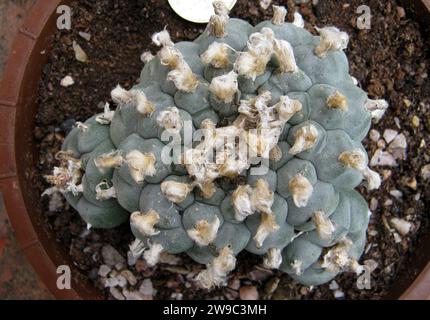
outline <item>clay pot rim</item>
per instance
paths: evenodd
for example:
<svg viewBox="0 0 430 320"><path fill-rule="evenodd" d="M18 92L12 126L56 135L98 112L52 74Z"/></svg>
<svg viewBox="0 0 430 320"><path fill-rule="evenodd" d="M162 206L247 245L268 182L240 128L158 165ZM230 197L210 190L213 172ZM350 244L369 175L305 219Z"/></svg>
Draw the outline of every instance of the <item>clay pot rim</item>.
<svg viewBox="0 0 430 320"><path fill-rule="evenodd" d="M41 279L56 298L61 299L102 299L101 295L87 283L78 279L73 279L72 290L59 290L56 285L57 279L56 269L59 264L67 262L67 255L59 251L57 244L49 238L49 233L42 226L37 224L27 208L28 200L24 185L27 178L25 168L28 164L18 149L26 147L28 143L23 146L23 131L17 132L17 126L23 126L20 122L23 112L31 109L30 105L23 96L24 88L28 87L31 74L33 89L36 88L47 55L43 56L40 49L50 50L46 39L53 33L55 28L56 8L61 4L67 4L71 0L38 0L33 7L17 35L4 72L3 79L0 90L0 190L3 192L5 207L21 247ZM405 299L430 299L430 262L427 258L426 265L408 288L401 294L393 294L396 298ZM430 0L414 1L428 10L427 18L430 18ZM28 126L31 130L31 119ZM35 70L39 73L29 72ZM31 145L28 153L32 150ZM31 132L29 138L33 137Z"/></svg>

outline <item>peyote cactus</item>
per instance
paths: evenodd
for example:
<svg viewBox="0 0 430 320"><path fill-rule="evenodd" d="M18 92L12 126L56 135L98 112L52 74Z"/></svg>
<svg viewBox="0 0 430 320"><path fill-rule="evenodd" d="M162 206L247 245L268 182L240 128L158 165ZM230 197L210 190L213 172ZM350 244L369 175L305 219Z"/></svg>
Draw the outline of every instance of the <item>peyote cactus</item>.
<svg viewBox="0 0 430 320"><path fill-rule="evenodd" d="M342 271L351 270L359 273L363 270L357 261L363 252L369 218L367 202L354 190L364 179L369 190L380 186L379 176L369 169L367 155L361 143L370 128L372 118L380 118L387 107L386 101L369 99L349 74L348 61L343 51L347 47L348 35L333 27L318 29L320 36L314 36L299 26L285 22L286 12L284 7L274 6L274 18L253 27L243 20L231 18L222 2L214 2L215 11L205 32L193 42L181 42L174 44L166 30L153 35L153 42L161 48L157 57L145 53L146 64L141 74L140 83L129 91L119 86L112 91L112 100L119 106L113 112L107 103L105 112L77 125L66 138L58 158L63 165L47 178L54 186L46 193L61 192L87 223L94 228L113 228L129 220L136 241L129 247L136 256L143 256L150 265L156 264L162 251L172 254L185 253L197 262L208 266L196 279L205 289L224 284L228 275L235 267L237 254L243 250L262 256L265 267L282 270L304 285L318 285L329 281Z"/></svg>

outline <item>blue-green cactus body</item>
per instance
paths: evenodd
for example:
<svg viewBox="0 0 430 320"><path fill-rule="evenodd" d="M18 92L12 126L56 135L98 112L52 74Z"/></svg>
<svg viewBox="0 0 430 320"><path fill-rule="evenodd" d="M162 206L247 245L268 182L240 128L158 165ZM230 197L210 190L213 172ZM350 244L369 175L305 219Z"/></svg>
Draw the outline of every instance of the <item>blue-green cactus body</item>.
<svg viewBox="0 0 430 320"><path fill-rule="evenodd" d="M332 279L339 273L323 267L321 262L325 253L345 239L351 240L352 244L348 249L351 258L358 259L363 251L369 219L367 202L353 189L363 181L363 172L339 162L339 155L344 151L365 150L360 143L370 129L371 116L364 106L368 95L358 87L353 85L346 56L342 51L329 51L325 57L318 57L314 52L321 39L305 30L288 23L277 25L268 20L254 27L241 19L230 19L225 29L226 37L218 38L210 34L209 27L195 42L179 42L175 46L200 82L193 92L178 90L173 81L167 81L167 75L171 70L156 57L146 64L141 73L140 82L134 89L141 90L156 109L150 116L140 114L133 103L119 106L110 124L101 126L94 117L84 123L85 128L76 128L66 137L62 150L81 160L84 173L82 178L83 194L65 193L66 199L79 213L86 222L97 228L111 228L125 222L132 212L146 213L155 210L160 216L154 227L159 232L149 237L132 227L133 233L137 239L162 246L163 250L172 254L185 253L198 263L211 264L225 246L229 246L235 255L245 250L257 255L267 254L271 248L282 251L282 263L280 269L305 285L319 285ZM264 176L253 176L247 171L243 180L252 187L262 178L274 194L272 209L278 228L265 239L262 246L258 246L254 238L262 221L262 213L256 212L242 221L237 221L232 194L238 185L231 181L215 181L213 197L205 198L196 187L179 203L174 203L163 194L161 183L171 181L191 185L193 180L182 165L162 163L162 151L168 141L161 141L163 130L158 119L161 113L172 107L178 108L182 123L191 119L195 128L199 128L204 120L209 119L216 125L225 117L235 119L238 115L239 100L251 99L267 91L271 93L271 106L279 101L282 95L301 102L301 108L286 124L278 144L278 157L271 160ZM231 102L220 101L210 89L212 80L233 70L238 51L247 51L248 36L264 28L272 29L276 39L288 41L293 49L299 71L291 73L282 73L278 70L279 62L272 57L265 72L254 80L242 76L238 76L239 92ZM109 170L100 171L94 163L98 156L117 150L125 158L131 152L136 150L144 154L151 153L155 158L155 172L144 177L144 182L137 183L131 173L129 163L125 160ZM228 66L222 70L203 63L200 57L213 42L226 43L231 49ZM209 245L200 246L190 236L189 232L202 219L212 224L216 219L220 222L216 236ZM296 155L290 152L297 139L297 132L310 125L318 132L314 145ZM292 192L290 181L298 175L304 177L312 190L305 206L298 206ZM321 211L335 228L328 238L321 238L318 227L313 219L316 211ZM116 190L116 197L105 200L97 200L96 187L104 180ZM329 108L327 100L338 92L345 98L347 109ZM183 127L180 136L184 135Z"/></svg>

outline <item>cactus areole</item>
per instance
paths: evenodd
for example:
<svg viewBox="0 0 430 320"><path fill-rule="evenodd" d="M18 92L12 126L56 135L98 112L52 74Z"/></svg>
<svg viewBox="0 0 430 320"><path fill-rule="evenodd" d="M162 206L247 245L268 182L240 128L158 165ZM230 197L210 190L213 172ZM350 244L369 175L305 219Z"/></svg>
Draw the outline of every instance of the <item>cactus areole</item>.
<svg viewBox="0 0 430 320"><path fill-rule="evenodd" d="M107 103L104 112L76 125L67 137L57 158L61 163L47 179L54 186L45 193L61 192L91 228L113 228L128 221L136 240L129 246L136 257L144 257L150 266L157 264L161 253L185 254L206 267L195 279L205 289L225 284L229 273L235 269L237 254L244 250L260 256L265 267L282 270L301 283L310 286L328 282L341 272L350 271L360 274L363 270L358 261L364 249L370 213L366 202L354 188L363 183L370 189L379 188L380 176L369 169L367 154L361 143L369 131L372 118L380 118L387 107L385 100L372 101L349 74L348 60L343 51L348 45L348 35L333 27L318 29L319 36L315 36L293 23L285 22L286 8L274 6L274 17L253 27L245 21L232 18L222 2L214 2L215 11L204 33L193 42L173 43L167 30L155 34L152 41L161 48L156 57L148 54L138 85L127 91L118 85L112 92L112 99L117 107L112 111Z"/></svg>

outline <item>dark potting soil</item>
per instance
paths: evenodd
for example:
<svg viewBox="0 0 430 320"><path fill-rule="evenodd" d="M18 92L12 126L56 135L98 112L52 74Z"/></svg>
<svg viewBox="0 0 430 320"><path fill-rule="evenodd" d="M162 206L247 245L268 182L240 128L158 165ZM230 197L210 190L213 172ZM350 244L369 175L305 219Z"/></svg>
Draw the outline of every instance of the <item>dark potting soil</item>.
<svg viewBox="0 0 430 320"><path fill-rule="evenodd" d="M335 0L323 0L318 5L304 4L298 7L306 22L306 28L314 32L313 26L334 25L349 33L351 39L347 54L350 61L351 73L372 98L386 98L390 104L390 108L381 122L372 127L382 134L387 129L392 129L404 134L407 142L407 158L394 168L375 167L385 178L380 190L369 193L364 189L360 190L372 205L373 213L369 227L368 246L361 262L376 262L377 268L372 272L371 290L357 290L355 274L347 273L339 276L335 279L339 287L327 284L311 289L300 285L283 273L259 269L260 259L247 253L240 254L236 271L231 276L230 286L209 292L197 289L189 275L203 268L184 256L174 266L163 264L150 270L141 259L135 266L129 268L137 278L139 285L143 279L150 278L157 292L155 299L181 298L188 299L202 298L227 299L238 299L240 286L255 286L261 298L284 299L333 299L335 295L349 299L377 299L384 296L403 270L407 270L413 253L424 231L428 230L430 189L428 183L421 176L421 168L430 162L429 131L430 84L427 72L430 62L425 40L418 27L393 0L383 1L348 0L348 4ZM58 31L52 39L53 47L48 63L45 67L39 91L39 109L35 134L40 150L37 185L41 194L48 186L42 176L50 172L56 163L54 156L60 147L66 132L76 121L83 121L102 110L104 103L109 100L111 88L119 84L129 89L136 81L143 66L139 56L147 49L157 52L150 39L152 34L163 29L167 25L174 41L192 40L204 30L204 25L198 25L184 21L172 11L166 1L155 0L117 1L96 1L82 0L72 2L72 31ZM126 257L129 243L133 240L128 225L111 230L94 230L85 233L85 225L76 212L63 202L54 210L50 211L48 198L42 198L47 226L69 253L74 263L81 272L80 276L98 287L107 298L111 297L97 274L102 261L100 249L108 243ZM271 17L272 9L262 10L256 1L239 0L230 16L244 18L253 24ZM357 16L356 9L365 2L372 10L371 30L359 30L356 26ZM397 239L387 223L393 217L403 218L414 226L407 235ZM76 62L72 47L75 39L89 56L89 63ZM376 142L366 139L365 146L371 157L384 141ZM67 75L72 76L76 83L68 88L60 87L60 80ZM91 34L90 42L78 35L79 31ZM272 1L286 5L288 1Z"/></svg>

